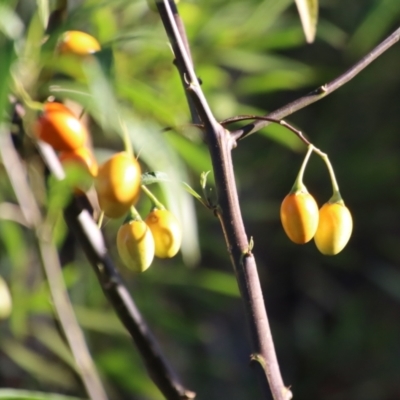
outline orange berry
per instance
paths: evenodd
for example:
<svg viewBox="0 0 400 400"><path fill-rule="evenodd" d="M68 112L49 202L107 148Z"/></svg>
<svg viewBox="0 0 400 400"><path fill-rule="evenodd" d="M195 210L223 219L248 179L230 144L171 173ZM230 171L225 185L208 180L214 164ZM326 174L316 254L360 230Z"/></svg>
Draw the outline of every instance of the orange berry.
<svg viewBox="0 0 400 400"><path fill-rule="evenodd" d="M92 36L84 32L75 30L71 30L64 33L61 37L57 47L61 54L72 54L80 56L85 56L94 53L102 49L99 42Z"/></svg>
<svg viewBox="0 0 400 400"><path fill-rule="evenodd" d="M97 176L95 180L95 186L97 193L100 206L106 216L113 218L118 218L124 215L135 202L138 198L140 190L141 180L141 170L139 162L133 157L124 152L120 152L113 156L99 167Z"/></svg>
<svg viewBox="0 0 400 400"><path fill-rule="evenodd" d="M75 117L71 110L60 103L46 103L42 114L36 122L34 129L37 138L51 145L56 151L70 151L82 147L86 144L89 135L85 127L78 118Z"/></svg>
<svg viewBox="0 0 400 400"><path fill-rule="evenodd" d="M281 221L284 229L287 235L294 243L301 244L305 244L313 238L318 226L318 206L312 195L304 191L299 191L294 193L289 193L282 202L280 212Z"/></svg>

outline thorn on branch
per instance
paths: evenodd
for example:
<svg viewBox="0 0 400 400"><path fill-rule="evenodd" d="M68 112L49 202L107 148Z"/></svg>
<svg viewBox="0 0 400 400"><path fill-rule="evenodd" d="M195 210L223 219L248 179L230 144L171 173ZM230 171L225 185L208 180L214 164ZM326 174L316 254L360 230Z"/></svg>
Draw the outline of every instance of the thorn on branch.
<svg viewBox="0 0 400 400"><path fill-rule="evenodd" d="M316 94L324 94L328 92L328 88L326 84L324 85L323 85L318 88L317 87Z"/></svg>

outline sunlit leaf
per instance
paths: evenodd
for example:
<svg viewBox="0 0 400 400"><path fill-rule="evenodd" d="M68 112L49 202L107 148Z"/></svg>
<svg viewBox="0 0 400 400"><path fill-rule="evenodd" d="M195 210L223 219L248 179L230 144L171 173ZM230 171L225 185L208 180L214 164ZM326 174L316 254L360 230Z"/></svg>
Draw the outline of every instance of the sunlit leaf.
<svg viewBox="0 0 400 400"><path fill-rule="evenodd" d="M32 391L25 390L11 389L0 389L0 399L5 400L82 400L75 397L66 396L53 393L49 393Z"/></svg>
<svg viewBox="0 0 400 400"><path fill-rule="evenodd" d="M42 24L44 28L46 28L48 23L49 15L49 0L37 0L38 10L39 16Z"/></svg>
<svg viewBox="0 0 400 400"><path fill-rule="evenodd" d="M312 43L314 41L315 37L318 18L318 0L295 0L300 17L303 29L306 39L308 43Z"/></svg>
<svg viewBox="0 0 400 400"><path fill-rule="evenodd" d="M144 185L149 185L154 183L165 182L170 182L170 180L167 174L163 172L159 171L155 171L151 172L147 172L141 175L141 183Z"/></svg>
<svg viewBox="0 0 400 400"><path fill-rule="evenodd" d="M9 39L15 40L19 39L23 32L24 28L23 23L17 14L4 3L0 3L0 32L4 33Z"/></svg>

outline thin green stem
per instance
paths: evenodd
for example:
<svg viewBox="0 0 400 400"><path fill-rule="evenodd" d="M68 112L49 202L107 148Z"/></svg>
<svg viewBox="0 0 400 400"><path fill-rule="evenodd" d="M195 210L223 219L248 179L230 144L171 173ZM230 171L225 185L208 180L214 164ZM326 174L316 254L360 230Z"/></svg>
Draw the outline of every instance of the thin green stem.
<svg viewBox="0 0 400 400"><path fill-rule="evenodd" d="M145 185L141 185L142 190L144 191L146 195L150 198L154 205L156 207L159 209L165 209L165 207L156 197Z"/></svg>
<svg viewBox="0 0 400 400"><path fill-rule="evenodd" d="M130 138L125 122L120 118L119 119L122 131L123 136L122 136L124 144L125 151L127 152L129 156L133 157L134 155L132 144Z"/></svg>
<svg viewBox="0 0 400 400"><path fill-rule="evenodd" d="M104 219L104 211L101 211L99 217L97 224L97 225L100 230Z"/></svg>
<svg viewBox="0 0 400 400"><path fill-rule="evenodd" d="M21 99L25 105L27 107L32 110L41 111L43 111L43 104L39 102L32 100L32 99L21 83L14 74L12 74L12 78L15 90L17 94Z"/></svg>
<svg viewBox="0 0 400 400"><path fill-rule="evenodd" d="M135 220L141 221L142 219L139 213L136 208L132 205L130 208L130 210L129 214L127 218L128 221Z"/></svg>
<svg viewBox="0 0 400 400"><path fill-rule="evenodd" d="M314 147L314 146L310 144L307 151L306 155L300 168L299 172L291 190L291 193L295 193L301 191L305 192L307 191L306 187L303 182L303 178L305 170L306 167L310 157L315 148Z"/></svg>
<svg viewBox="0 0 400 400"><path fill-rule="evenodd" d="M343 200L340 193L338 184L335 175L334 170L330 161L327 154L314 147L313 148L314 152L318 154L323 160L327 166L331 181L332 185L333 194L329 201L331 203L342 202L343 204Z"/></svg>

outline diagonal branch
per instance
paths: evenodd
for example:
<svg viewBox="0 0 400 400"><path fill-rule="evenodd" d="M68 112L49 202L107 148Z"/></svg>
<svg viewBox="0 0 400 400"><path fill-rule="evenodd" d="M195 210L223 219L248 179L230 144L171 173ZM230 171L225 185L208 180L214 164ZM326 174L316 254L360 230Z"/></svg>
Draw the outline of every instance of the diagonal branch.
<svg viewBox="0 0 400 400"><path fill-rule="evenodd" d="M180 400L193 399L195 394L183 386L163 355L154 337L129 293L127 288L112 261L107 251L102 233L98 228L88 210L89 206L87 199L84 195L81 199L74 198L64 212L66 222L70 230L74 233L93 268L104 292L121 321L133 339L152 379L167 400ZM46 144L39 141L38 145L42 157L47 166L54 175L58 178L60 166L59 162L52 148Z"/></svg>
<svg viewBox="0 0 400 400"><path fill-rule="evenodd" d="M388 49L400 40L400 28L399 28L377 46L368 54L347 71L332 81L320 87L306 95L270 113L266 115L271 118L280 119L292 114L301 109L309 105L322 99L336 90L352 79ZM240 140L256 132L271 123L267 121L258 120L239 129L233 132L232 135L235 140Z"/></svg>

